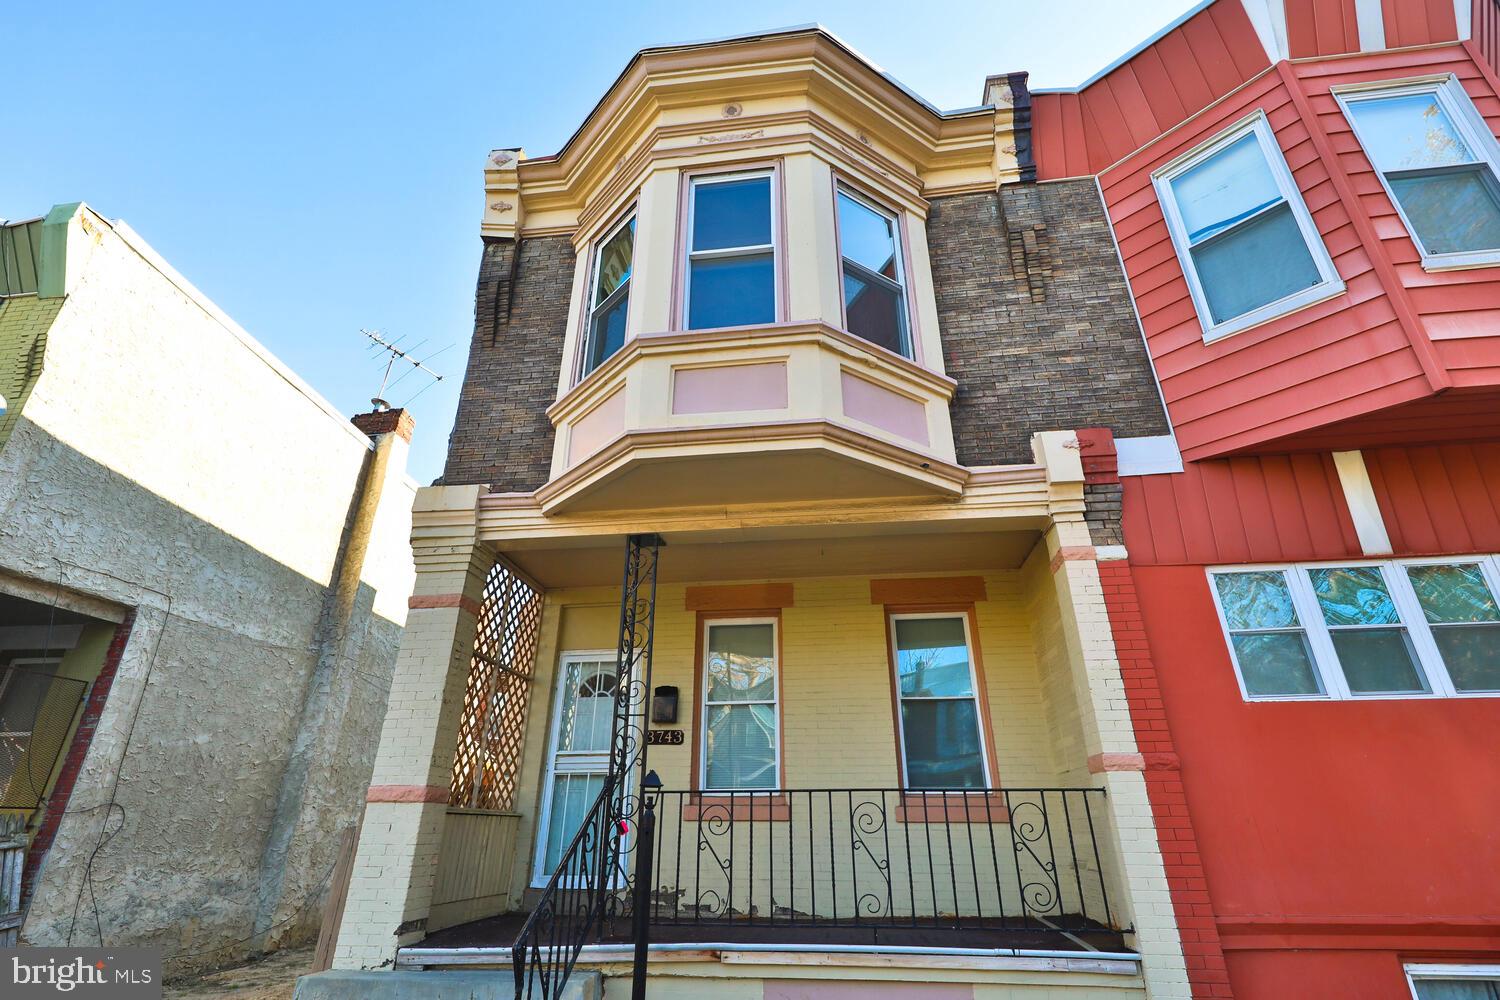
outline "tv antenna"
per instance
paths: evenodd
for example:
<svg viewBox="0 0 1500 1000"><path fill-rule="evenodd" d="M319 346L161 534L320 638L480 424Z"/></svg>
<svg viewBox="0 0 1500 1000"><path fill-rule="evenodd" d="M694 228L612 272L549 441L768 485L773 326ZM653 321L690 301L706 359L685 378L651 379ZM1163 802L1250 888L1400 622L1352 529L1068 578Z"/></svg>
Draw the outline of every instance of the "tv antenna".
<svg viewBox="0 0 1500 1000"><path fill-rule="evenodd" d="M361 328L360 333L371 341L371 349L386 358L381 385L377 395L370 399L375 412L391 409L391 405L384 397L387 391L415 372L420 371L432 380L402 405L407 405L433 385L444 380L445 376L429 368L424 360L414 357L411 351L398 346L403 338L399 337L394 341L388 340L381 331ZM391 374L398 361L407 362L411 367L391 382ZM451 344L427 357L427 362L450 348ZM412 350L427 342L424 340L413 346Z"/></svg>

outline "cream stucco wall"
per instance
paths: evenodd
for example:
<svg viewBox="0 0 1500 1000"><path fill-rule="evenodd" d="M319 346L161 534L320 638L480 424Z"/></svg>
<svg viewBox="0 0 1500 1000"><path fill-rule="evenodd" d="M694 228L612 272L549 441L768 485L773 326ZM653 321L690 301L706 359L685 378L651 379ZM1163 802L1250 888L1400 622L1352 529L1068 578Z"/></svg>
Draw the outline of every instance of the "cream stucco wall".
<svg viewBox="0 0 1500 1000"><path fill-rule="evenodd" d="M339 829L353 823L364 796L413 575L408 539L414 486L404 473L405 443L394 440L350 617L325 619L328 590L371 449L370 441L167 266L134 234L82 208L48 217L49 238L67 242L64 295L40 300L58 308L48 333L43 369L0 457L0 585L37 600L61 588L135 612L134 626L93 743L33 897L22 939L38 945L96 942L95 904L105 943L158 946L172 966L204 965L316 928ZM71 918L81 898L87 921Z"/></svg>

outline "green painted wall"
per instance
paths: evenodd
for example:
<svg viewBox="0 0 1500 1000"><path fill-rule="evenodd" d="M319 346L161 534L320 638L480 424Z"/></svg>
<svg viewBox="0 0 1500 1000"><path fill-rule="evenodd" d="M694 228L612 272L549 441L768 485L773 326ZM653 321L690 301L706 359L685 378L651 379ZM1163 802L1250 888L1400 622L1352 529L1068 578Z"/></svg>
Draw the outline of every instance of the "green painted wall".
<svg viewBox="0 0 1500 1000"><path fill-rule="evenodd" d="M61 297L44 299L32 295L0 299L0 393L5 399L7 408L0 420L0 450L6 445L32 387L41 373L47 333L65 300Z"/></svg>

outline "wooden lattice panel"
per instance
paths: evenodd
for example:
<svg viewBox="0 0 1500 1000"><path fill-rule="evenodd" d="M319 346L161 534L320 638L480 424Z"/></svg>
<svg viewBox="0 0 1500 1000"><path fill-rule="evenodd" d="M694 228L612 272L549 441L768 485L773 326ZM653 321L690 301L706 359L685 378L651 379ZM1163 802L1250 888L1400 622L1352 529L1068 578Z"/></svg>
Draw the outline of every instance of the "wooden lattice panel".
<svg viewBox="0 0 1500 1000"><path fill-rule="evenodd" d="M541 615L542 595L498 562L488 574L476 627L475 643L459 728L449 803L455 806L504 811L513 808L523 745L529 693Z"/></svg>

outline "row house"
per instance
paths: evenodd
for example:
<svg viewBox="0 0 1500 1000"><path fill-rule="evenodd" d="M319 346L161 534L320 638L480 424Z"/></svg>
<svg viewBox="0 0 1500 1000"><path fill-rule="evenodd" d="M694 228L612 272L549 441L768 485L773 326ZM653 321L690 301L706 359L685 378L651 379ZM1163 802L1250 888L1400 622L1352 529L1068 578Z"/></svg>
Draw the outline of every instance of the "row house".
<svg viewBox="0 0 1500 1000"><path fill-rule="evenodd" d="M1092 481L1078 429L1105 428L1125 470L1150 471L1176 453L1095 178L1038 180L1025 74L990 77L981 106L942 113L819 27L640 51L555 156L496 149L484 165L483 241L470 360L442 483L419 492L413 516L416 583L329 973L302 980L303 998L393 989L538 996L620 994L646 972L652 997L1187 997L1188 976L1163 840L1154 821L1102 582L1110 561L1121 561L1119 483Z"/></svg>
<svg viewBox="0 0 1500 1000"><path fill-rule="evenodd" d="M1087 484L1122 483L1124 560L1101 565L1101 576L1194 995L1243 997L1476 998L1500 995L1500 839L1495 835L1500 766L1493 744L1500 713L1500 297L1500 7L1488 0L1217 0L1202 5L1076 90L1034 94L1034 150L1040 179L1097 177L1183 466L1143 475L1122 465L1102 430L1082 434Z"/></svg>

